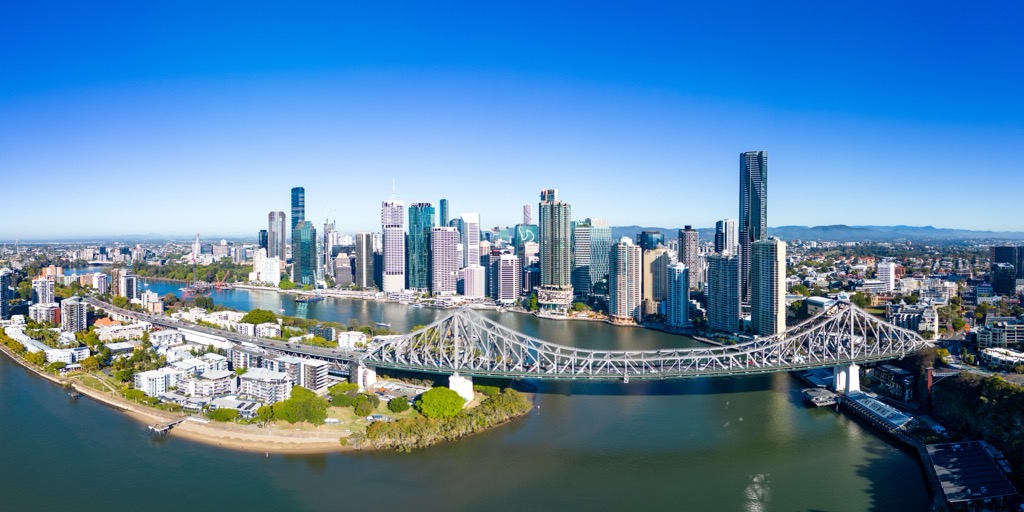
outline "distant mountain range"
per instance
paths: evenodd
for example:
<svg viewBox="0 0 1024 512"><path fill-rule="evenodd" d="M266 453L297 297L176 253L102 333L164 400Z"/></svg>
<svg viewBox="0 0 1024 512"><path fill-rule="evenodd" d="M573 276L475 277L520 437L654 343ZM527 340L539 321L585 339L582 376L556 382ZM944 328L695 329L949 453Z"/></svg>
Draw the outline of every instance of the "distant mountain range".
<svg viewBox="0 0 1024 512"><path fill-rule="evenodd" d="M939 228L931 226L864 226L830 225L828 226L782 226L769 228L769 235L785 240L805 240L847 242L855 242L872 241L876 242L917 241L993 240L1024 241L1024 232L1005 232ZM627 236L635 240L639 233L646 230L660 231L668 239L677 237L679 228L642 227L635 226L615 226L611 227L613 240L617 240L620 236ZM697 228L700 238L706 240L714 239L714 228Z"/></svg>

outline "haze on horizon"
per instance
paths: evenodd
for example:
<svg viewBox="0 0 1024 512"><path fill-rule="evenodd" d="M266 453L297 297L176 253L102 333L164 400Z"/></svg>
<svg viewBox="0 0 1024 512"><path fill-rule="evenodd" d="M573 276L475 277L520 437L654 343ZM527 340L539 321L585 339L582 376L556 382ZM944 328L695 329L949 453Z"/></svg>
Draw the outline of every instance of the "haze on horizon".
<svg viewBox="0 0 1024 512"><path fill-rule="evenodd" d="M0 167L9 222L0 225L0 239L74 238L139 233L255 236L272 209L288 212L290 187L305 186L307 218L317 225L332 217L343 232L379 229L380 205L396 182L396 198L408 203L450 199L451 213L479 212L484 227L519 223L523 203L536 205L540 188L558 188L577 218L600 217L615 225L712 226L717 219L737 217L738 154L760 148L769 152L769 225L909 225L1024 232L1019 205L1024 108L1018 60L1024 34L1005 27L1024 12L1014 3L970 9L930 5L748 4L680 6L675 3L584 9L539 3L503 5L467 3L445 10L410 2L382 5L321 3L276 7L227 2L214 5L184 2L165 7L130 3L101 11L90 5L14 5L0 22L0 64L9 78L0 82Z"/></svg>

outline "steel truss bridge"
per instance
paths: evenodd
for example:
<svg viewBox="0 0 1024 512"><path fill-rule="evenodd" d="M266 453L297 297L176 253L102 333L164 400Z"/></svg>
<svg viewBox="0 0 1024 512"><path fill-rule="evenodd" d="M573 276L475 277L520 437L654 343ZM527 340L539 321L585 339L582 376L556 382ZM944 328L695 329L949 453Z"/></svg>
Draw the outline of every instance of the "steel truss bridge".
<svg viewBox="0 0 1024 512"><path fill-rule="evenodd" d="M732 376L840 366L902 358L926 346L927 342L916 333L882 321L848 302L840 301L813 317L779 334L739 344L708 348L687 348L637 351L596 350L565 346L537 339L505 327L472 310L462 309L424 328L371 347L359 364L368 367L485 377L534 379L657 380L712 376Z"/></svg>

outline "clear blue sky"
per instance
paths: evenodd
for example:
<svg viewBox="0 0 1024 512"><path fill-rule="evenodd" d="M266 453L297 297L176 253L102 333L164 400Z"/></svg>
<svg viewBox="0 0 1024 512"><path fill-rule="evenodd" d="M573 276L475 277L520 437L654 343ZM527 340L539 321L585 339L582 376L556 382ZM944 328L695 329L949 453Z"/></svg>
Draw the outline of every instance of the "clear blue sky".
<svg viewBox="0 0 1024 512"><path fill-rule="evenodd" d="M16 2L7 4L0 19L0 170L6 221L0 225L0 239L143 233L252 235L265 226L268 210L289 210L289 188L300 184L307 189L307 218L320 224L327 213L345 232L379 228L379 206L397 180L397 198L411 203L450 198L452 213L480 212L484 226L515 224L525 203L536 205L540 188L555 187L573 206L573 217L605 217L614 225L711 226L716 219L737 217L738 153L761 148L769 152L769 224L900 224L1024 231L1022 192L1024 138L1023 31L1014 24L1024 13L1019 1L988 4L804 2L728 2L624 4L478 1L462 3L404 2L290 2L274 8L267 2L133 2L121 4Z"/></svg>

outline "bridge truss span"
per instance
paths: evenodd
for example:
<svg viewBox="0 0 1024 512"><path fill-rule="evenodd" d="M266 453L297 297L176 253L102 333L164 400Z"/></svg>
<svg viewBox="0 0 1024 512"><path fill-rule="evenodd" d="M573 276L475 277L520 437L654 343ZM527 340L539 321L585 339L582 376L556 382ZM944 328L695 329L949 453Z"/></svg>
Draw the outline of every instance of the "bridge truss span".
<svg viewBox="0 0 1024 512"><path fill-rule="evenodd" d="M392 339L370 348L361 363L368 366L438 373L457 373L478 377L611 380L669 379L706 376L752 374L835 366L901 358L920 349L927 344L918 334L882 321L847 302L840 302L781 334L723 347L666 349L638 351L598 350L566 346L541 340L507 328L470 309L461 309L418 331Z"/></svg>

